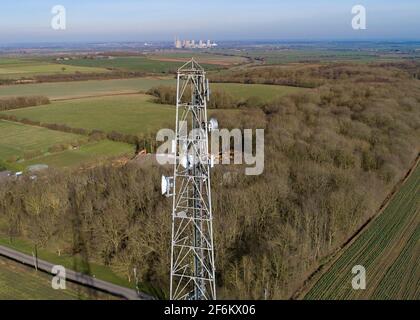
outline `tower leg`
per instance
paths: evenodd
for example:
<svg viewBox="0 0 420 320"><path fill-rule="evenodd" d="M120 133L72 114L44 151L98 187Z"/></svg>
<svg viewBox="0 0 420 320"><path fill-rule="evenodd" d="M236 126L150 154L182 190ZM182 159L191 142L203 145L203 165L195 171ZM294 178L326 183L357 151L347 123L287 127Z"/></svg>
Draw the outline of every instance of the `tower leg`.
<svg viewBox="0 0 420 320"><path fill-rule="evenodd" d="M207 104L208 88L205 71L192 59L191 61L178 70L176 118L176 159L174 167L174 182L172 224L170 297L174 300L188 299L193 300L216 300L216 295L212 215L210 175L210 159L208 137ZM190 135L186 129L188 125L192 128Z"/></svg>

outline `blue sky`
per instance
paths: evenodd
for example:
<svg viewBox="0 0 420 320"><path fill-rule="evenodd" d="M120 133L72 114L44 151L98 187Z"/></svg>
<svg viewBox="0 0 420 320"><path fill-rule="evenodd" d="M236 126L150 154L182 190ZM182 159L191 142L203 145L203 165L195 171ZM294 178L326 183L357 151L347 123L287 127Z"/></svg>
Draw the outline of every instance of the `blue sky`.
<svg viewBox="0 0 420 320"><path fill-rule="evenodd" d="M107 41L134 41L171 40L176 35L185 38L228 40L365 40L371 39L392 40L420 40L420 0L259 0L194 0L84 0L0 0L0 43L21 42ZM357 4L363 4L367 10L367 30L354 31L351 27L351 7ZM50 26L52 16L51 8L57 4L64 5L67 11L67 29L63 31L54 31Z"/></svg>

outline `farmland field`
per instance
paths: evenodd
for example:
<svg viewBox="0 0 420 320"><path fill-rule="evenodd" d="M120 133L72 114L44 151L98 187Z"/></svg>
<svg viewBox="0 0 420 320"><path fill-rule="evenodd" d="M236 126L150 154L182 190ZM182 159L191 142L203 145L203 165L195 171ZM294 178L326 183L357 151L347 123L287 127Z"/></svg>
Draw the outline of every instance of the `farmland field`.
<svg viewBox="0 0 420 320"><path fill-rule="evenodd" d="M68 143L79 140L86 140L86 137L74 134L54 131L48 129L0 120L0 156L4 159L10 156L22 156L24 152L31 151L36 151L47 152L49 147L50 147L57 143Z"/></svg>
<svg viewBox="0 0 420 320"><path fill-rule="evenodd" d="M126 134L136 134L159 128L167 121L172 121L175 113L174 107L170 106L156 104L150 101L151 97L147 95L140 95L115 96L96 98L90 98L55 102L49 105L29 108L12 110L4 113L16 115L19 118L26 118L39 121L46 123L52 123L65 124L71 127L78 128L82 128L91 130L96 129L107 132L116 131Z"/></svg>
<svg viewBox="0 0 420 320"><path fill-rule="evenodd" d="M151 88L162 85L165 86L175 86L175 79L167 78L158 78L140 78L128 79L106 80L97 80L68 82L46 83L0 86L0 97L15 96L28 96L41 95L46 96L53 100L58 99L65 99L87 97L98 95L104 95L145 92ZM256 84L218 83L211 83L211 88L225 91L231 94L236 98L247 98L255 96L263 99L266 101L276 97L294 93L301 92L306 89L287 86Z"/></svg>
<svg viewBox="0 0 420 320"><path fill-rule="evenodd" d="M81 272L86 272L86 268L90 269L88 273L92 276L105 281L113 283L117 285L124 286L130 288L134 286L125 279L111 270L111 268L88 261L89 262L84 261L80 256L76 255L72 256L73 255L63 254L59 255L52 248L59 244L55 243L50 243L51 249L38 248L38 258L55 264L64 266L66 268ZM4 246L29 255L33 255L33 244L22 239L14 238L11 242L9 237L6 237L4 234L0 234L0 245Z"/></svg>
<svg viewBox="0 0 420 320"><path fill-rule="evenodd" d="M275 85L253 84L226 83L225 83L212 83L211 86L212 89L216 89L223 90L231 94L236 98L240 99L242 98L246 99L252 97L256 97L261 98L263 102L267 102L278 97L290 94L301 92L309 91L309 89L300 88L288 86Z"/></svg>
<svg viewBox="0 0 420 320"><path fill-rule="evenodd" d="M42 272L38 272L31 268L9 260L4 258L0 257L0 300L84 300L88 299L115 300L116 298L110 295L90 290L70 282L66 282L66 290L54 290L51 286L51 276Z"/></svg>
<svg viewBox="0 0 420 320"><path fill-rule="evenodd" d="M64 82L48 83L26 84L16 85L0 86L0 97L13 96L28 96L41 95L49 97L51 99L66 99L78 97L86 97L98 95L121 93L135 93L141 91L146 91L155 86L164 85L175 85L175 80L170 78L135 78L133 79L101 80L80 81Z"/></svg>
<svg viewBox="0 0 420 320"><path fill-rule="evenodd" d="M249 52L249 55L253 57L262 57L267 64L277 64L297 62L308 61L346 61L350 60L355 61L361 61L365 62L374 61L377 57L375 54L371 53L352 51L319 50L290 50L268 51L259 51L258 50Z"/></svg>
<svg viewBox="0 0 420 320"><path fill-rule="evenodd" d="M173 127L175 119L175 107L170 105L165 105L154 103L152 96L141 94L135 95L126 95L79 99L54 102L48 105L6 111L2 113L16 116L21 119L25 118L46 123L64 124L74 128L82 128L90 130L98 129L108 133L114 131L126 134L140 135L144 133L154 133L158 130L165 127L169 128ZM209 116L217 115L218 110L209 110ZM223 110L223 112L237 112L237 110Z"/></svg>
<svg viewBox="0 0 420 320"><path fill-rule="evenodd" d="M92 164L96 165L102 161L113 157L128 156L133 156L135 150L134 146L125 143L121 143L108 140L102 140L100 141L86 144L74 150L67 150L57 153L49 154L30 160L22 162L22 165L27 166L35 164L45 164L51 167L60 168L77 166L81 164L87 165Z"/></svg>
<svg viewBox="0 0 420 320"><path fill-rule="evenodd" d="M51 286L51 277L41 272L37 272L32 269L10 261L4 258L0 257L0 299L5 300L41 299L50 300L62 300L87 299L88 297L86 293L78 292L77 287L73 285L66 284L66 290L54 290Z"/></svg>
<svg viewBox="0 0 420 320"><path fill-rule="evenodd" d="M420 299L420 289L418 277L420 273L420 169L418 165L414 172L394 197L386 208L371 224L343 253L333 264L330 269L326 271L305 296L305 299ZM366 290L353 291L351 281L354 276L351 271L355 265L363 265L366 269Z"/></svg>
<svg viewBox="0 0 420 320"><path fill-rule="evenodd" d="M61 74L73 74L77 72L87 73L94 72L107 72L107 70L103 68L99 68L86 66L67 66L52 62L46 62L42 61L34 60L7 58L2 58L0 64L0 78L12 78L17 79L17 78L34 76L38 75Z"/></svg>
<svg viewBox="0 0 420 320"><path fill-rule="evenodd" d="M285 64L299 62L329 62L346 61L366 63L376 61L388 61L401 59L402 57L407 58L407 57L418 58L418 53L413 52L410 54L400 55L386 51L370 51L366 50L362 51L355 47L347 50L340 50L336 48L318 48L320 49L310 48L292 49L285 47L281 47L274 49L263 49L241 50L239 53L234 51L227 51L228 53L236 55L247 56L251 58L256 59L268 65L279 64Z"/></svg>
<svg viewBox="0 0 420 320"><path fill-rule="evenodd" d="M86 67L103 68L116 70L131 71L153 73L175 73L179 67L180 67L188 60L182 61L163 61L156 59L150 59L145 56L130 56L126 57L114 57L111 59L90 59L78 58L62 62L63 65L82 67ZM202 64L208 70L214 70L222 67L223 66L212 64Z"/></svg>
<svg viewBox="0 0 420 320"><path fill-rule="evenodd" d="M84 144L76 150L67 150L52 154L48 152L49 148L56 144L67 144L78 141L82 143L87 143L87 137L75 134L61 132L33 126L0 120L0 159L2 163L12 157L24 160L25 154L32 152L37 152L41 154L33 159L20 162L17 165L20 168L24 168L29 165L42 163L54 167L68 167L100 160L100 159L134 153L133 147L127 144L105 140ZM15 164L14 161L10 164Z"/></svg>
<svg viewBox="0 0 420 320"><path fill-rule="evenodd" d="M249 60L240 56L227 55L204 53L191 53L190 51L182 52L174 52L168 51L162 54L152 54L148 56L151 60L168 61L176 61L185 62L191 59L192 54L196 60L201 64L216 65L223 65L228 66L245 63Z"/></svg>

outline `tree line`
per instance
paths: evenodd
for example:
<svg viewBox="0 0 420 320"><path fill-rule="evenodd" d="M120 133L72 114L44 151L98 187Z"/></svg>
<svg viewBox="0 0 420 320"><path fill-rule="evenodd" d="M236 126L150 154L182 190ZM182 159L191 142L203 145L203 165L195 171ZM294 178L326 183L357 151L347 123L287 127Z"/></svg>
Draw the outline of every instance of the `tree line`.
<svg viewBox="0 0 420 320"><path fill-rule="evenodd" d="M81 72L77 71L73 73L42 74L29 77L19 77L19 79L0 79L0 85L15 85L22 83L26 81L33 83L65 82L76 81L99 80L125 79L130 78L144 77L149 74L145 72L113 70L109 72Z"/></svg>
<svg viewBox="0 0 420 320"><path fill-rule="evenodd" d="M211 91L211 98L207 105L208 109L232 109L243 108L256 107L262 105L262 101L257 97L252 97L244 99L238 99L233 95L226 91L221 89L216 89ZM158 87L153 87L147 91L147 94L151 95L155 97L154 102L162 104L176 105L176 88L168 86L156 86ZM192 96L185 94L183 98L185 102L190 101Z"/></svg>
<svg viewBox="0 0 420 320"><path fill-rule="evenodd" d="M409 79L413 77L418 79L420 64L415 61L406 61L408 62L357 64L344 62L323 64L306 64L302 63L295 66L283 65L262 66L242 69L223 71L215 73L211 73L209 77L212 82L229 83L229 82L249 84L259 84L282 85L297 87L312 88L318 88L324 85L331 84L336 80L344 81L349 80L353 82L361 81L366 82L386 83Z"/></svg>
<svg viewBox="0 0 420 320"><path fill-rule="evenodd" d="M50 104L50 101L48 97L42 96L19 96L21 97L16 97L0 98L0 111L5 111L9 110L29 107L43 105Z"/></svg>

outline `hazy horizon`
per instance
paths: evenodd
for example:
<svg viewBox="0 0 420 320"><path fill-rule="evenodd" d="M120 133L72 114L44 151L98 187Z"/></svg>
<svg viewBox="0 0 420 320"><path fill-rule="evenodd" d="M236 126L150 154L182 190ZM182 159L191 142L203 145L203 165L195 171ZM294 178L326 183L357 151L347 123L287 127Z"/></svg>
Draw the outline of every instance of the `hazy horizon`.
<svg viewBox="0 0 420 320"><path fill-rule="evenodd" d="M321 39L317 40L303 39L292 39L288 40L276 39L249 39L235 40L237 39L228 40L210 39L219 44L230 44L232 43L258 45L282 45L317 44L332 44L336 43L345 44L359 43L372 44L416 44L420 44L420 39L365 39L361 40L349 39ZM8 42L0 42L0 47L7 47L26 46L30 47L43 46L52 46L50 47L65 45L76 45L114 44L141 44L145 43L152 44L172 44L174 39L160 40L117 40L113 39L105 40L97 40L93 39L91 40L84 40L76 41L78 40L60 41L30 41ZM208 40L205 38L202 39L198 38L190 38L186 37L185 39L198 40Z"/></svg>
<svg viewBox="0 0 420 320"><path fill-rule="evenodd" d="M420 40L420 15L419 4L414 0L403 0L393 4L377 0L355 1L343 0L339 2L330 0L311 1L307 0L290 1L262 0L257 2L248 0L232 3L216 0L209 3L200 3L190 0L177 0L143 1L125 0L121 1L99 0L84 1L78 0L46 0L42 1L30 0L22 0L18 2L2 4L0 15L0 44L33 43L106 42L171 41L176 37L195 39L212 39L220 41L414 41ZM367 12L367 30L352 30L351 23L353 16L351 12L352 7L358 4L365 5ZM52 7L59 4L66 8L66 30L55 30L51 29Z"/></svg>

